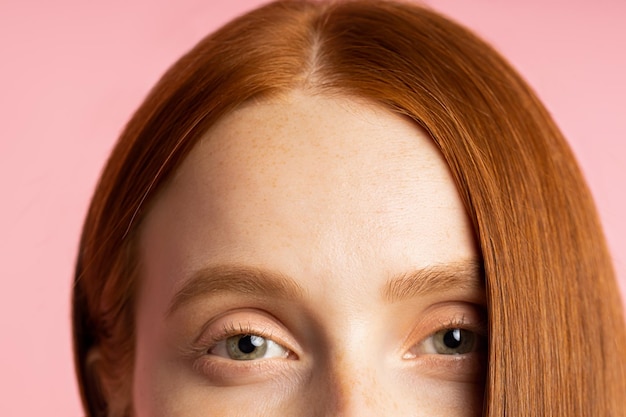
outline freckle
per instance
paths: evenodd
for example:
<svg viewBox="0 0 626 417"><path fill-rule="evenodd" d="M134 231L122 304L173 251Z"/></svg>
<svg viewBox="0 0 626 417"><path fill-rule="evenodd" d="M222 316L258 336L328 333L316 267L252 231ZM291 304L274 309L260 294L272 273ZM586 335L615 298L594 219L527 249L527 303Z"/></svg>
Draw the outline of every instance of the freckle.
<svg viewBox="0 0 626 417"><path fill-rule="evenodd" d="M330 398L328 399L330 404L334 404L334 408L338 410L343 410L346 405L346 396L349 395L349 386L351 378L342 378L342 375L345 375L345 371L343 368L343 353L339 351L332 360L333 363L329 377L329 386L332 387L333 391Z"/></svg>
<svg viewBox="0 0 626 417"><path fill-rule="evenodd" d="M363 395L366 400L366 404L369 409L375 409L377 401L377 394L373 393L370 387L377 387L375 376L370 373L369 376L369 385L361 387L364 391L364 395ZM383 395L379 391L378 395Z"/></svg>

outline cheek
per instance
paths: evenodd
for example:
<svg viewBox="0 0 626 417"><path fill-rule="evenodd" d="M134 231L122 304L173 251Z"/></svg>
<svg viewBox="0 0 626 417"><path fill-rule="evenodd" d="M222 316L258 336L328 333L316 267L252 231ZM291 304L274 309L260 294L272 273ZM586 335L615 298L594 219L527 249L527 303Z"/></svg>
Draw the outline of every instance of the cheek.
<svg viewBox="0 0 626 417"><path fill-rule="evenodd" d="M175 374L170 374L170 368L164 360L167 347L164 336L165 328L163 321L163 311L159 308L160 288L155 285L151 285L144 280L137 303L136 316L135 354L133 380L133 398L134 416L140 417L145 416L163 416L176 414L168 414L171 408L170 403L178 385Z"/></svg>
<svg viewBox="0 0 626 417"><path fill-rule="evenodd" d="M133 377L133 401L134 415L138 417L147 416L161 416L165 410L164 403L168 401L170 397L166 384L171 378L164 378L162 366L158 360L158 344L155 343L153 328L151 326L147 326L139 320L136 339L135 362Z"/></svg>
<svg viewBox="0 0 626 417"><path fill-rule="evenodd" d="M134 381L134 417L182 417L221 416L225 417L246 416L301 416L306 415L312 404L307 404L307 395L289 396L288 393L294 391L290 388L271 383L267 384L224 388L207 386L206 381L201 380L193 371L189 372L179 366L163 363L149 364L145 361L139 360Z"/></svg>

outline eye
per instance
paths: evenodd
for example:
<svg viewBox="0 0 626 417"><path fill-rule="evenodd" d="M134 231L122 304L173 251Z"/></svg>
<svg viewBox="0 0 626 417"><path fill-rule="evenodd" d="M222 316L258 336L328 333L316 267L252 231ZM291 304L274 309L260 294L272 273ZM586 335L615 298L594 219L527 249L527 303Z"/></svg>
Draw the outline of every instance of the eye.
<svg viewBox="0 0 626 417"><path fill-rule="evenodd" d="M188 352L192 368L215 386L230 386L245 385L274 379L282 375L292 375L297 369L301 369L298 352L302 352L300 346L289 330L281 321L262 310L246 308L228 311L205 324L200 335L196 339Z"/></svg>
<svg viewBox="0 0 626 417"><path fill-rule="evenodd" d="M290 350L284 347L265 336L249 333L243 333L230 336L216 343L208 352L209 354L239 361L245 361L274 358L286 358L290 356Z"/></svg>
<svg viewBox="0 0 626 417"><path fill-rule="evenodd" d="M453 355L460 355L475 352L483 349L485 341L483 336L469 330L461 328L447 328L436 332L421 342L418 347L419 353L426 354Z"/></svg>
<svg viewBox="0 0 626 417"><path fill-rule="evenodd" d="M406 359L411 359L421 355L463 355L483 351L486 344L485 337L473 331L461 328L447 328L435 332L415 346L403 357Z"/></svg>
<svg viewBox="0 0 626 417"><path fill-rule="evenodd" d="M425 327L431 327L431 332L424 332L422 337L413 339L420 341L411 346L404 356L405 359L413 359L420 356L445 356L472 357L476 358L483 357L487 350L488 343L487 338L488 329L487 322L482 313L467 308L463 313L455 312L449 320L444 320L434 317L437 324L433 323L432 327L426 323Z"/></svg>

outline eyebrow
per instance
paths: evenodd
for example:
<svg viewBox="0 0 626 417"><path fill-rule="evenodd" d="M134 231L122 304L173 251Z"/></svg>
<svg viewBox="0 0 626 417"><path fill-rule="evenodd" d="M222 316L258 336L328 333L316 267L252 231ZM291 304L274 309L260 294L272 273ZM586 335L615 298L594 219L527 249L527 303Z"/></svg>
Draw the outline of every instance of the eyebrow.
<svg viewBox="0 0 626 417"><path fill-rule="evenodd" d="M199 296L214 295L224 293L235 293L265 298L288 299L303 299L304 290L297 282L277 272L237 265L216 265L198 270L192 276L174 296L167 313L169 317L177 310Z"/></svg>
<svg viewBox="0 0 626 417"><path fill-rule="evenodd" d="M278 272L242 265L220 264L198 270L175 294L167 311L167 316L171 316L182 307L200 296L215 295L226 293L232 293L257 297L290 300L302 300L306 291L294 280ZM383 300L388 303L394 303L416 297L455 290L484 291L484 283L482 277L482 264L476 261L464 261L455 263L436 265L393 277L383 285L381 293Z"/></svg>
<svg viewBox="0 0 626 417"><path fill-rule="evenodd" d="M382 295L384 301L391 304L420 296L424 296L456 290L472 292L484 292L485 288L482 262L473 260L431 266L392 278L383 286Z"/></svg>

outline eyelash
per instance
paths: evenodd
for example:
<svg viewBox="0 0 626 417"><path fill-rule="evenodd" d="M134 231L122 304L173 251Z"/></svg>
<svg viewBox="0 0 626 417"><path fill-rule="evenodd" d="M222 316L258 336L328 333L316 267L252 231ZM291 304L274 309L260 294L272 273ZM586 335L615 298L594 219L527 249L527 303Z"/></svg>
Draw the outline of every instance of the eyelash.
<svg viewBox="0 0 626 417"><path fill-rule="evenodd" d="M288 359L295 359L297 358L292 348L284 340L276 341L272 332L266 329L262 329L253 326L249 323L233 322L228 322L223 325L221 331L211 335L208 341L208 349L205 344L202 349L202 353L211 355L211 351L215 349L220 343L225 343L229 338L237 336L249 335L259 337L264 339L283 348L288 354Z"/></svg>
<svg viewBox="0 0 626 417"><path fill-rule="evenodd" d="M260 337L277 344L281 346L286 350L290 352L290 356L294 355L293 350L282 341L279 342L274 339L272 332L265 329L254 328L250 323L238 323L230 322L222 325L222 330L218 333L211 335L208 343L210 347L206 348L206 341L203 346L198 348L203 354L210 353L219 343L223 342L229 338L241 335L251 335ZM441 323L434 331L430 331L427 336L412 344L409 349L420 345L441 331L459 329L469 331L481 337L485 338L487 325L486 320L482 319L476 322L467 324L465 314L459 318L455 317L447 321ZM444 356L446 354L437 354Z"/></svg>
<svg viewBox="0 0 626 417"><path fill-rule="evenodd" d="M245 324L241 323L237 323L239 327L236 327L234 322L230 322L223 325L221 332L211 337L213 339L213 343L217 343L222 341L230 337L236 336L238 335L249 334L273 340L272 337L272 333L265 329L259 330L260 329L255 329L248 323Z"/></svg>
<svg viewBox="0 0 626 417"><path fill-rule="evenodd" d="M440 323L440 328L436 332L441 330L450 329L462 329L471 331L476 333L482 336L486 336L487 322L484 317L481 316L478 320L468 324L466 321L466 316L465 314L460 317L461 318L455 317L448 321Z"/></svg>
<svg viewBox="0 0 626 417"><path fill-rule="evenodd" d="M278 339L274 337L273 332L262 326L254 326L248 322L234 320L224 323L219 330L205 332L205 335L196 341L190 352L193 356L191 357L193 369L197 372L209 378L210 381L218 386L243 385L257 381L271 379L272 376L287 375L293 372L293 359L298 359L291 344L283 338ZM279 346L289 354L282 361L278 357L249 360L238 360L211 353L212 351L222 344L227 344L227 339L240 335L251 335L260 337ZM227 348L222 345L222 350Z"/></svg>
<svg viewBox="0 0 626 417"><path fill-rule="evenodd" d="M232 320L222 324L220 331L206 332L204 337L198 340L194 349L194 368L202 374L209 376L215 383L227 385L266 378L269 374L292 373L294 368L292 360L300 359L293 344L283 337L276 338L268 325L264 326L255 325L245 321ZM402 358L409 363L438 378L448 378L472 381L477 379L485 370L487 322L483 314L466 321L466 316L457 314L445 321L441 321L432 327L424 337L420 337L414 332L407 340ZM424 352L423 346L440 331L462 329L476 334L480 339L480 348L466 353L453 354ZM276 354L276 347L272 347L273 351L267 350L271 357L264 358L238 359L211 352L218 346L223 350L228 349L225 345L231 337L245 335L257 336L266 340L270 344L275 344L286 352L284 358Z"/></svg>

